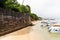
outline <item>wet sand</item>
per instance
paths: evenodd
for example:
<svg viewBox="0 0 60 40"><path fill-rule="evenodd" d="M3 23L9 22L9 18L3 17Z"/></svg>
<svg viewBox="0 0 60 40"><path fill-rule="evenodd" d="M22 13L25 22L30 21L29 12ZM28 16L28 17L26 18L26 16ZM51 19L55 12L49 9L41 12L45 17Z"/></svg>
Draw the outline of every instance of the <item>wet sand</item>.
<svg viewBox="0 0 60 40"><path fill-rule="evenodd" d="M28 27L17 31L6 35L0 37L0 40L60 40L60 34L50 33L48 31L47 27L43 27L39 26L41 25L40 21L35 21L33 22L35 25L31 27L31 26Z"/></svg>
<svg viewBox="0 0 60 40"><path fill-rule="evenodd" d="M5 35L1 37L0 36L0 40L29 40L29 32L31 27L27 27L27 28L22 29L12 33Z"/></svg>

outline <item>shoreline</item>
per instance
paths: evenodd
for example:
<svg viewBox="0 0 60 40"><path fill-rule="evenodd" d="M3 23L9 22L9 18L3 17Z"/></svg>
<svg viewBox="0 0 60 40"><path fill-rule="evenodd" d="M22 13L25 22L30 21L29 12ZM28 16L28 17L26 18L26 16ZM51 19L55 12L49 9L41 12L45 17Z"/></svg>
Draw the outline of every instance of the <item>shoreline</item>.
<svg viewBox="0 0 60 40"><path fill-rule="evenodd" d="M31 24L24 26L18 27L10 30L4 31L0 33L0 36L3 36L11 33L17 31L25 28L31 26L33 26L32 22Z"/></svg>

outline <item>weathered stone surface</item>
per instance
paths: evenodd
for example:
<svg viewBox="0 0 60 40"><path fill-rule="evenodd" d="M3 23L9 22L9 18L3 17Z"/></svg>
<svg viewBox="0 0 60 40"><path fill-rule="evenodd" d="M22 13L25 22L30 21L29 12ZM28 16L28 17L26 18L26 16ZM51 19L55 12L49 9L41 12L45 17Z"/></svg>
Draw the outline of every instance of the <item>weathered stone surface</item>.
<svg viewBox="0 0 60 40"><path fill-rule="evenodd" d="M0 8L0 36L4 35L17 30L20 29L24 28L29 25L31 24L30 16L28 14L24 13L20 13L9 10L3 9Z"/></svg>

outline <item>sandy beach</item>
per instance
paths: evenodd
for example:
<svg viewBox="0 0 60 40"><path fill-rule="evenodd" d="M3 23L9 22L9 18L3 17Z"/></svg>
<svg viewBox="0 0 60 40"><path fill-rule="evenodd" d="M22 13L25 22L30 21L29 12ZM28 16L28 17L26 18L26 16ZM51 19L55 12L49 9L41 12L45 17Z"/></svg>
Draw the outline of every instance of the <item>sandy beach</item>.
<svg viewBox="0 0 60 40"><path fill-rule="evenodd" d="M47 27L43 27L39 26L42 24L40 22L42 21L35 21L32 23L36 24L34 26L30 26L20 30L14 32L0 37L0 40L60 40L60 34L56 34L50 33L48 32Z"/></svg>

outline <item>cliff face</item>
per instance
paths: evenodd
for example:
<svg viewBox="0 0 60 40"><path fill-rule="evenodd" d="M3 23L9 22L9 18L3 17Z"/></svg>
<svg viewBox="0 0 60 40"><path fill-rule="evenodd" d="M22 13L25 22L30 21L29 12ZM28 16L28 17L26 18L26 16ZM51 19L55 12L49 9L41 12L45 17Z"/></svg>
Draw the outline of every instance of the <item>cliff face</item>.
<svg viewBox="0 0 60 40"><path fill-rule="evenodd" d="M0 35L2 35L8 33L12 31L26 27L26 26L31 24L31 20L29 15L25 13L20 13L13 11L5 9L0 8Z"/></svg>

